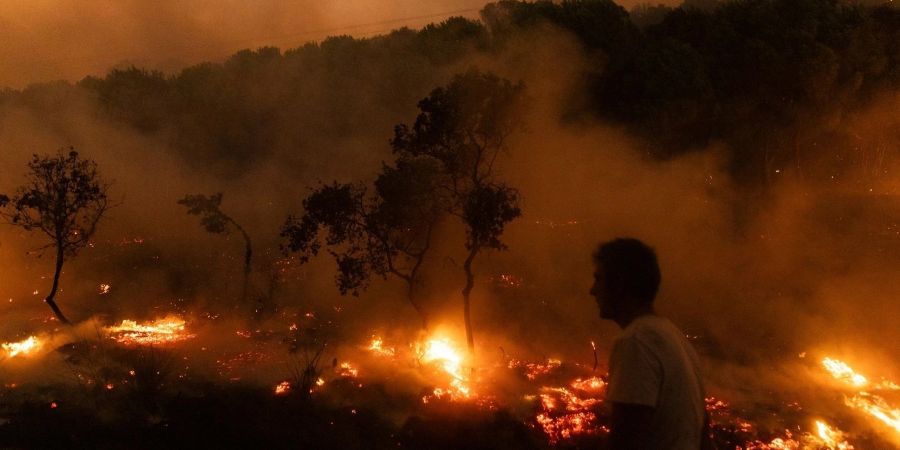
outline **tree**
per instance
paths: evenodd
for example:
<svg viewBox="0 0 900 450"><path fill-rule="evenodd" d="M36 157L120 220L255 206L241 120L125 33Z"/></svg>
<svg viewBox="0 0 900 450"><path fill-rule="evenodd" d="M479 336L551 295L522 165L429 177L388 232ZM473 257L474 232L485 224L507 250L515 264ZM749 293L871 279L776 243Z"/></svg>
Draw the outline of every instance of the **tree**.
<svg viewBox="0 0 900 450"><path fill-rule="evenodd" d="M70 323L55 302L64 261L73 257L88 244L96 229L98 223L109 206L107 193L109 185L102 182L95 161L81 158L73 147L68 152L60 151L55 155L34 155L28 165L27 183L12 196L0 195L0 215L9 223L29 231L37 230L43 233L51 242L42 249L54 248L56 252L56 261L52 287L45 300L61 323Z"/></svg>
<svg viewBox="0 0 900 450"><path fill-rule="evenodd" d="M402 158L415 157L433 158L441 167L441 186L444 193L446 212L460 218L466 230L466 246L467 254L462 267L467 280L462 291L467 344L470 352L474 351L470 295L474 285L475 276L473 265L478 254L485 249L503 250L507 247L500 241L505 225L520 215L517 190L497 181L495 166L497 159L506 148L506 141L509 136L523 127L519 113L525 99L523 85L501 79L493 74L471 70L455 77L447 86L434 89L428 97L419 102L420 113L412 127L402 124L396 127L392 145L394 152Z"/></svg>
<svg viewBox="0 0 900 450"><path fill-rule="evenodd" d="M289 217L280 234L287 240L282 247L285 252L299 252L304 263L321 250L323 240L337 264L336 284L342 294L351 293L355 295L367 287L373 275L385 278L389 275L399 278L407 285L406 294L407 300L419 315L423 329L428 329L428 313L418 298L418 289L423 283L422 268L431 247L434 231L443 211L441 195L438 191L439 167L433 159L411 157L398 159L393 166L384 165L375 183L375 194L367 198L366 189L359 185L334 183L319 187L303 200L304 214L299 218Z"/></svg>
<svg viewBox="0 0 900 450"><path fill-rule="evenodd" d="M252 262L252 247L251 238L244 228L232 218L221 211L220 207L223 196L222 192L207 196L201 194L193 195L187 195L177 203L184 206L188 209L188 214L201 216L201 224L207 232L215 234L228 234L232 227L238 231L243 238L245 245L242 292L240 298L242 302L246 301Z"/></svg>

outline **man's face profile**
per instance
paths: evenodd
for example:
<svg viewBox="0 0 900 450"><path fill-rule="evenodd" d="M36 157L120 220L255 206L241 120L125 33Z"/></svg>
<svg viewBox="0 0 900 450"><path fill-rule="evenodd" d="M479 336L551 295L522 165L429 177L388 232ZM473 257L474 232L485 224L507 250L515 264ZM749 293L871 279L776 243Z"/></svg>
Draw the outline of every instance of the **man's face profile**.
<svg viewBox="0 0 900 450"><path fill-rule="evenodd" d="M612 319L615 313L615 309L606 281L603 268L600 264L595 264L594 272L593 276L594 280L590 293L594 298L600 310L600 317L606 319Z"/></svg>

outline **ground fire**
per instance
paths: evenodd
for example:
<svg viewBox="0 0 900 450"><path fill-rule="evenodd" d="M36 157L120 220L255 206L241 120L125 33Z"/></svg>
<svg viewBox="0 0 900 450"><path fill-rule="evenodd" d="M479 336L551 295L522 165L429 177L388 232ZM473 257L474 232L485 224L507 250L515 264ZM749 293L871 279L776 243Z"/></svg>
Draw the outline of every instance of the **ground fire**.
<svg viewBox="0 0 900 450"><path fill-rule="evenodd" d="M836 379L845 383L854 389L856 393L845 397L846 405L862 412L881 422L893 431L900 439L900 405L892 406L882 397L873 393L884 390L889 391L896 391L900 389L897 384L889 380L883 380L879 383L873 384L864 376L856 372L845 362L825 357L822 362L826 370Z"/></svg>
<svg viewBox="0 0 900 450"><path fill-rule="evenodd" d="M19 355L28 355L36 351L40 348L40 342L35 336L31 336L26 339L18 342L12 342L0 344L8 357L15 357Z"/></svg>
<svg viewBox="0 0 900 450"><path fill-rule="evenodd" d="M118 325L107 327L104 330L110 337L121 344L130 345L162 345L179 342L193 338L195 336L185 331L185 321L179 317L169 316L153 321L141 322L125 319Z"/></svg>

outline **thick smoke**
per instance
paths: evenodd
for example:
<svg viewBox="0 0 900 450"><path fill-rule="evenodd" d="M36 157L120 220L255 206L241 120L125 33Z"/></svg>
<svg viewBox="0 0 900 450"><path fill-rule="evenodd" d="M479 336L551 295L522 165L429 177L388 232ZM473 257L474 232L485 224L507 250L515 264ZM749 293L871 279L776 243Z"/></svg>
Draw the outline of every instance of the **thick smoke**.
<svg viewBox="0 0 900 450"><path fill-rule="evenodd" d="M729 177L726 147L722 143L664 162L647 156L641 137L602 121L563 121L564 104L583 89L581 74L593 62L569 35L546 27L510 45L499 55L477 55L434 74L432 87L445 83L455 70L474 66L526 84L530 98L527 131L512 140L499 174L522 192L523 216L506 230L507 251L484 255L477 264L480 279L474 299L476 341L488 356L499 346L512 353L560 357L590 363L590 340L605 350L617 330L601 320L588 293L592 269L590 255L599 241L621 236L638 237L657 249L664 274L658 309L685 329L709 362L711 384L726 389L747 382L796 388L809 374L800 354L854 356L861 370L896 378L899 368L884 362L899 360L896 224L885 219L899 210L889 196L860 197L844 185L826 188L786 174L764 193L751 194ZM0 112L0 193L16 187L29 155L73 145L98 162L118 202L95 239L106 249L88 249L66 269L60 303L82 319L98 313L154 315L156 305L178 303L180 296L193 293L184 303L193 309L212 311L238 289L224 280L239 278L241 246L238 238L206 235L175 201L187 193L225 192L224 210L247 226L255 240L261 274L277 259L278 229L288 213L299 213L301 197L320 180L369 181L389 155L390 124L412 121L415 104L403 113L372 108L374 128L334 141L316 137L321 153L294 154L288 144L278 147L239 178L184 163L163 136L143 134L100 117L88 95L67 98L49 117L9 105ZM37 39L16 26L3 59L12 62L47 54L46 62L27 70L0 74L0 85L102 72L111 64L105 55L122 55L122 60L165 66L159 54L179 61L170 67L205 59L257 40L260 28L279 36L300 29L338 27L363 14L371 23L414 12L411 2L389 2L369 12L368 2L310 8L288 2L233 4L217 17L204 2L132 2L72 7L71 15L47 16L51 2L32 2L26 12L2 6L2 17L32 15L38 27L56 26L60 36ZM277 301L294 309L340 308L347 340L416 323L397 283L377 281L361 298L340 298L332 285L332 262L325 255L285 281ZM14 332L25 331L35 316L47 315L40 301L52 263L25 252L41 244L15 228L0 228L0 302ZM441 248L449 254L430 264L429 272L436 285L430 302L445 327L460 330L459 229L449 224ZM865 140L878 139L880 130L897 126L897 95L884 93L884 100L847 122ZM85 35L70 60L53 59L77 45L64 36L81 33L94 17L105 17L98 29ZM490 280L504 272L522 278L522 286L513 292L494 287ZM896 193L896 178L882 176L872 189ZM135 250L109 250L136 238L145 239ZM96 286L111 282L113 295L97 297ZM14 44L32 39L38 53ZM102 251L130 254L104 261ZM433 11L470 6L458 2Z"/></svg>

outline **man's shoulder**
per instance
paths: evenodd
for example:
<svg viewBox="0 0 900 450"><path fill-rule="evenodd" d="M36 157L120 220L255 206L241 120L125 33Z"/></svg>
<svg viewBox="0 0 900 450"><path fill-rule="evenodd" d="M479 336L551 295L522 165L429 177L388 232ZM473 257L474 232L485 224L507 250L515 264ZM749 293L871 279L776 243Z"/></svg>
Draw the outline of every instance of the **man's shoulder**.
<svg viewBox="0 0 900 450"><path fill-rule="evenodd" d="M653 314L638 317L621 332L620 338L638 338L649 335L672 334L680 334L679 330L668 318Z"/></svg>
<svg viewBox="0 0 900 450"><path fill-rule="evenodd" d="M652 349L657 349L660 347L666 347L666 341L670 345L685 339L679 328L668 319L664 317L656 315L646 315L638 318L627 327L616 340L623 342L627 341L637 343L642 346Z"/></svg>

